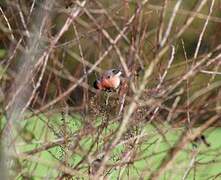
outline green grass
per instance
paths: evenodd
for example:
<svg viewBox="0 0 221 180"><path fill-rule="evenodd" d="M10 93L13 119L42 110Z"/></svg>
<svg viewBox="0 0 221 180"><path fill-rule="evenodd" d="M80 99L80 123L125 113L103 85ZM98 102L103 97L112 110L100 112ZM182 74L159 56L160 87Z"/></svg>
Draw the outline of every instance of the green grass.
<svg viewBox="0 0 221 180"><path fill-rule="evenodd" d="M135 162L126 166L120 170L115 168L112 168L108 175L111 179L117 179L120 173L121 179L133 179L138 179L141 174L146 177L159 166L160 163L167 153L169 148L178 140L182 130L173 128L169 125L162 126L161 129L168 130L165 134L166 139L170 145L166 143L164 138L158 133L154 127L150 125L143 127L146 134L145 138L137 148L136 153ZM49 118L42 115L38 117L33 117L22 122L24 128L21 130L19 138L17 138L17 150L20 152L25 152L37 147L41 146L41 144L52 141L56 139L56 133L61 133L63 127L60 114ZM194 170L192 169L187 179L193 179L193 175L198 179L206 179L221 172L221 161L218 155L221 151L221 128L216 128L214 129L209 129L205 134L212 146L208 148L203 144L198 145L199 152L196 158L198 163L195 170L195 176L194 174ZM17 169L18 172L22 172L23 175L28 175L32 174L32 179L41 179L46 177L55 178L58 174L58 170L43 163L30 160L24 160L17 158L20 165L20 170ZM193 147L190 143L187 148L180 153L178 157L169 170L159 179L169 179L178 180L182 178L191 161L192 157ZM79 141L81 149L78 149L77 153L72 154L69 150L68 163L73 167L86 155L96 137L88 135L87 137ZM47 161L54 165L65 158L63 148L57 146L46 151L43 151L34 155L34 156ZM77 115L73 117L68 116L65 120L68 130L68 132L73 134L82 129L81 117ZM124 151L128 147L124 145L118 145L112 152L109 164L113 164L118 161ZM103 132L98 144L94 146L92 151L101 151L103 147L103 138L112 132L117 128L117 124L115 123L109 126L108 130ZM88 172L86 162L79 172L86 173ZM22 175L18 174L16 179L22 179ZM96 121L98 126L101 122L101 118ZM45 125L49 123L50 129ZM215 160L216 162L205 164L212 161ZM52 131L53 128L56 132Z"/></svg>

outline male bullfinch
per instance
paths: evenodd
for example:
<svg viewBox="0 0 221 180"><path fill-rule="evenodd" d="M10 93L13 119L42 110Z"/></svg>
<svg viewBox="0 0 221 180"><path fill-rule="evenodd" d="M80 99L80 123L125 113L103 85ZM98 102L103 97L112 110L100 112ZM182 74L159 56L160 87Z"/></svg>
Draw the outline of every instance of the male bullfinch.
<svg viewBox="0 0 221 180"><path fill-rule="evenodd" d="M94 88L97 89L107 91L114 90L118 88L119 86L120 85L122 72L120 70L116 69L110 69L103 73L99 79L95 80L94 84Z"/></svg>

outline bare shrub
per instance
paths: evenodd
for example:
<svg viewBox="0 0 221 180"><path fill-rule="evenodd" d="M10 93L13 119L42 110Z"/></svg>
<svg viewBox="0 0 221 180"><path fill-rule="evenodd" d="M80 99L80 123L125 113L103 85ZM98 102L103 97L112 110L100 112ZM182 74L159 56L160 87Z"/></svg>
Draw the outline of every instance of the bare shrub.
<svg viewBox="0 0 221 180"><path fill-rule="evenodd" d="M193 178L202 179L217 179L220 175L219 168L221 164L219 158L221 144L218 140L220 135L221 83L220 74L221 57L220 30L220 2L213 0L193 0L125 1L74 0L56 1L45 0L19 1L4 0L1 4L1 22L0 26L1 34L0 52L1 84L0 95L1 107L1 170L3 179L29 179L33 178L64 179L185 179ZM114 68L120 69L123 73L119 89L110 92L97 90L93 87L93 83L105 70Z"/></svg>

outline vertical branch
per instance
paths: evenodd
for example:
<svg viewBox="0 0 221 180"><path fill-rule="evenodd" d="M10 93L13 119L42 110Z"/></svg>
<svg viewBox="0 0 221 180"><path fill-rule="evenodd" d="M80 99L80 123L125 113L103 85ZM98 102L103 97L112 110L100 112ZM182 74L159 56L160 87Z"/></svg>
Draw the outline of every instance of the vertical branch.
<svg viewBox="0 0 221 180"><path fill-rule="evenodd" d="M83 53L83 51L80 40L78 32L75 24L73 24L74 29L76 37L77 37L78 47L80 53L81 61L83 65L83 71L85 78L85 83L88 83L87 71L86 67L85 60ZM87 102L88 98L88 90L86 89L84 89L84 94L83 101L85 109L85 116L88 112L88 106Z"/></svg>
<svg viewBox="0 0 221 180"><path fill-rule="evenodd" d="M211 14L212 14L215 1L216 0L212 0L209 11L209 13L207 17L204 25L199 37L196 49L194 55L194 59L196 59L198 55L200 47L202 40L204 34L210 18Z"/></svg>
<svg viewBox="0 0 221 180"><path fill-rule="evenodd" d="M164 34L164 35L160 43L160 47L163 47L167 40L169 36L174 22L177 12L178 11L181 4L183 0L178 0L175 6L168 24L168 26L165 33Z"/></svg>
<svg viewBox="0 0 221 180"><path fill-rule="evenodd" d="M162 8L160 17L160 21L157 35L157 44L159 45L162 40L164 25L165 22L163 21L165 21L166 9L168 2L168 0L164 0L163 8Z"/></svg>
<svg viewBox="0 0 221 180"><path fill-rule="evenodd" d="M19 11L19 15L23 26L25 30L26 35L29 39L30 37L30 33L28 29L27 24L25 21L25 20L20 4L18 0L17 1L17 3L16 3L18 11Z"/></svg>
<svg viewBox="0 0 221 180"><path fill-rule="evenodd" d="M189 80L187 77L186 81L186 85L187 97L187 120L190 125L191 119L190 121L190 117L189 106L190 106L189 99L190 95L189 94L189 87L190 89L189 84ZM188 62L189 64L187 54L185 49L185 45L183 40L181 40L184 53L184 55L186 62L186 72L190 71L189 70L189 67Z"/></svg>
<svg viewBox="0 0 221 180"><path fill-rule="evenodd" d="M0 10L7 24L9 31L10 29L11 40L14 41L15 41L15 38L10 24L4 12L0 6Z"/></svg>
<svg viewBox="0 0 221 180"><path fill-rule="evenodd" d="M157 84L157 89L161 89L160 88L163 82L164 81L169 69L170 69L172 63L174 59L175 52L175 48L172 44L171 48L172 46L172 49L169 61L168 62L167 66L163 74L160 78L160 81L158 85Z"/></svg>

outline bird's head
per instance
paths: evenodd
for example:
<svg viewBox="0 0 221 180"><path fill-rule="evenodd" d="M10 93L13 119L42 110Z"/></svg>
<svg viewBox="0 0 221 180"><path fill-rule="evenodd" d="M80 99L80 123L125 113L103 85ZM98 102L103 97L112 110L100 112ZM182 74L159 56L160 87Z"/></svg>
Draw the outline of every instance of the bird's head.
<svg viewBox="0 0 221 180"><path fill-rule="evenodd" d="M116 69L110 69L103 73L99 79L95 80L94 84L94 88L101 90L108 90L117 89L119 86L120 85L122 72L120 70Z"/></svg>

